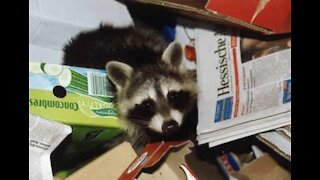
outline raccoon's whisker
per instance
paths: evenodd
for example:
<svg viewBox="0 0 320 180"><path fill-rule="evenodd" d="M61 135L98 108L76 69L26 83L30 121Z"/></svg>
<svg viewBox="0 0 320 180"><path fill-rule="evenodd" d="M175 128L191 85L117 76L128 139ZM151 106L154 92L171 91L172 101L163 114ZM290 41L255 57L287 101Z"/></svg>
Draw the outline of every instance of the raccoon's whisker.
<svg viewBox="0 0 320 180"><path fill-rule="evenodd" d="M193 112L194 106L190 106L182 112L184 120L185 119L192 117L194 118L194 110Z"/></svg>
<svg viewBox="0 0 320 180"><path fill-rule="evenodd" d="M182 112L185 112L190 111L193 107L194 106L189 106Z"/></svg>
<svg viewBox="0 0 320 180"><path fill-rule="evenodd" d="M135 121L135 125L142 127L147 127L149 125L145 123L140 121Z"/></svg>
<svg viewBox="0 0 320 180"><path fill-rule="evenodd" d="M193 116L192 115L191 113L187 113L189 114L184 114L183 119L187 119Z"/></svg>
<svg viewBox="0 0 320 180"><path fill-rule="evenodd" d="M190 113L192 109L190 108L189 110L185 111L182 112L182 114L186 115L190 114Z"/></svg>
<svg viewBox="0 0 320 180"><path fill-rule="evenodd" d="M139 116L127 116L128 119L132 119L144 121L145 119L143 117Z"/></svg>
<svg viewBox="0 0 320 180"><path fill-rule="evenodd" d="M191 113L191 111L193 108L193 106L188 106L183 112L182 110L182 114L188 114L190 111Z"/></svg>
<svg viewBox="0 0 320 180"><path fill-rule="evenodd" d="M135 121L135 124L142 127L147 127L149 125L144 122L139 121Z"/></svg>

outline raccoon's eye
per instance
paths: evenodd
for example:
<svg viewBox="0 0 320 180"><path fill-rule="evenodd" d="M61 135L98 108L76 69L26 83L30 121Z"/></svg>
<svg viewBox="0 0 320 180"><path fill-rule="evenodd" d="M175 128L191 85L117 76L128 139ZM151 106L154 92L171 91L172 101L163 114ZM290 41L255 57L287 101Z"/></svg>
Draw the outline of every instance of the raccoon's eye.
<svg viewBox="0 0 320 180"><path fill-rule="evenodd" d="M155 109L155 105L153 101L154 100L148 99L146 100L145 100L140 104L136 104L135 107L135 111L136 113L141 115L142 116L152 116L154 113Z"/></svg>
<svg viewBox="0 0 320 180"><path fill-rule="evenodd" d="M167 98L169 103L173 108L177 109L182 110L186 107L188 106L189 98L190 97L189 92L180 90L182 91L169 91L168 95L167 93Z"/></svg>
<svg viewBox="0 0 320 180"><path fill-rule="evenodd" d="M143 108L141 109L148 110L152 110L153 108L153 102L149 101L147 101L143 102L140 106Z"/></svg>

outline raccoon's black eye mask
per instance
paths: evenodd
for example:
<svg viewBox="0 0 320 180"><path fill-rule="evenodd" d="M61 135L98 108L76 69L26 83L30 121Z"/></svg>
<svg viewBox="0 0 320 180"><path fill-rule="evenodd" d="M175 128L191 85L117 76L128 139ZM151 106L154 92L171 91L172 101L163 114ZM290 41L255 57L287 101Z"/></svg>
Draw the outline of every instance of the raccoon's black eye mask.
<svg viewBox="0 0 320 180"><path fill-rule="evenodd" d="M129 114L131 114L131 116L139 118L142 120L150 120L150 119L155 113L155 102L151 99L147 99L142 102L143 103L137 104L135 104L135 107L131 110L130 110Z"/></svg>
<svg viewBox="0 0 320 180"><path fill-rule="evenodd" d="M167 93L167 98L169 103L172 108L180 110L184 110L188 106L190 99L190 92L181 90L182 91L169 91L168 95Z"/></svg>

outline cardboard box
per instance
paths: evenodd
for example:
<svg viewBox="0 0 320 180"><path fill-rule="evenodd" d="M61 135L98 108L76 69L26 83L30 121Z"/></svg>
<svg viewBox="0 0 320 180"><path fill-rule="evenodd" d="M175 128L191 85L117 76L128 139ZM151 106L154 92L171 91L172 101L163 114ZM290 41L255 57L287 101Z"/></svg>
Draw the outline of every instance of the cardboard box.
<svg viewBox="0 0 320 180"><path fill-rule="evenodd" d="M72 126L72 134L66 138L66 140L53 153L52 163L55 170L60 171L60 165L62 168L66 164L75 164L90 157L84 156L87 152L98 151L97 147L119 135L123 131L118 119L115 107L113 101L114 94L106 77L106 70L102 70L43 63L29 62L29 112L47 119L67 124ZM79 157L84 157L81 161ZM60 158L62 156L65 158Z"/></svg>
<svg viewBox="0 0 320 180"><path fill-rule="evenodd" d="M232 176L236 177L239 180L280 180L278 179L285 180L290 180L291 178L291 174L279 165L270 155L266 154L254 160L245 166L241 168L239 172L233 173L232 172Z"/></svg>
<svg viewBox="0 0 320 180"><path fill-rule="evenodd" d="M114 92L110 83L106 77L106 71L102 70L76 67L52 64L31 62L29 64L29 112L47 119L64 123L73 126L73 132L72 134L74 142L78 142L87 147L94 142L102 142L117 135L122 131L121 126L118 120L116 109L113 102Z"/></svg>
<svg viewBox="0 0 320 180"><path fill-rule="evenodd" d="M107 79L105 70L92 69L43 63L29 62L29 112L42 117L52 120L75 126L100 127L112 129L117 132L121 127L117 115L116 109L113 102L114 94L111 83Z"/></svg>
<svg viewBox="0 0 320 180"><path fill-rule="evenodd" d="M187 0L189 1L181 0L135 0L138 2L144 3L150 5L154 5L166 8L175 12L191 18L216 23L225 24L230 26L239 27L250 30L266 34L291 33L291 0L282 0L280 1L272 0L265 6L266 8L256 15L253 12L249 11L251 19L249 20L242 17L244 11L248 10L248 6L250 8L258 9L258 0L247 0L243 5L243 1L239 1L239 3L234 3L234 1L226 1L226 0L215 2L218 0ZM240 9L241 13L229 13L230 9ZM278 12L282 13L281 16L274 16L273 12ZM251 21L253 16L256 16L255 21ZM218 7L212 5L217 3Z"/></svg>
<svg viewBox="0 0 320 180"><path fill-rule="evenodd" d="M274 33L291 33L291 0L244 0L240 1L228 0L208 0L205 8L210 11L217 14L237 19L242 23L248 23L271 31Z"/></svg>
<svg viewBox="0 0 320 180"><path fill-rule="evenodd" d="M66 124L73 125L89 126L113 128L119 128L120 126L117 115L116 109L113 102L114 94L111 83L107 80L106 76L107 72L103 70L76 67L42 63L29 62L29 112L43 117L52 120L58 121Z"/></svg>
<svg viewBox="0 0 320 180"><path fill-rule="evenodd" d="M186 176L183 171L179 166L181 163L186 164L189 166L199 179L204 180L208 180L213 178L216 180L222 180L223 178L214 165L198 160L192 152L190 148L194 145L190 143L180 148L176 148L169 151L165 157L160 160L157 164L150 169L145 170L139 175L137 179L142 180L157 179L161 180L165 179L176 180L185 180ZM125 142L115 148L105 153L96 159L79 170L72 174L65 179L69 180L103 180L108 179L115 180L119 178L120 176L137 156L129 143ZM192 169L193 167L197 167L199 169Z"/></svg>

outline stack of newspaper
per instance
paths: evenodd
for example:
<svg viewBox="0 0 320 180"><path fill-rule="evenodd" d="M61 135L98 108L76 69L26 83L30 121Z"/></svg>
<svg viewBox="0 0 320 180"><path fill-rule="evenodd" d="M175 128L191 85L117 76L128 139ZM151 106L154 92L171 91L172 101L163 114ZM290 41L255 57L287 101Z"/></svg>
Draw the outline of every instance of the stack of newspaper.
<svg viewBox="0 0 320 180"><path fill-rule="evenodd" d="M253 38L241 35L233 30L219 27L208 27L203 28L194 28L195 45L197 57L197 73L199 93L198 97L199 121L197 129L198 139L199 144L209 143L209 147L215 146L245 137L281 127L286 126L291 124L291 37L278 38L270 40Z"/></svg>

